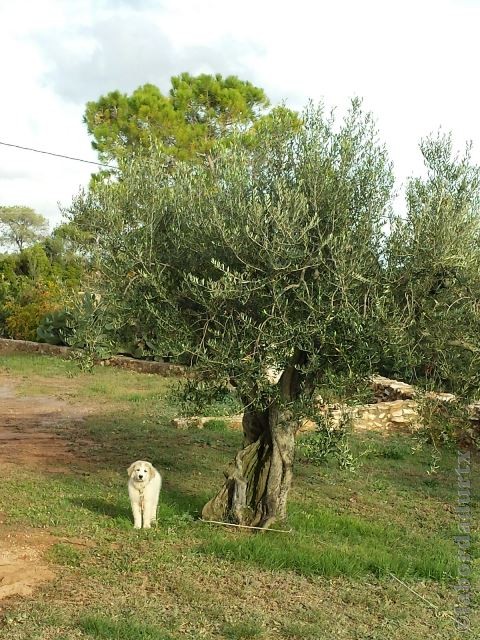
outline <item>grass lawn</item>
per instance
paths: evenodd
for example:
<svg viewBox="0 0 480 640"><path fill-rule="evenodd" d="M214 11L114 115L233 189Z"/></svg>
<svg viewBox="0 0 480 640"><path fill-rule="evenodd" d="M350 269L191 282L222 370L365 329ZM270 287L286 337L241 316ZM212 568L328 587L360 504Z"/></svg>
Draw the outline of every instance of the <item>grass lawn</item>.
<svg viewBox="0 0 480 640"><path fill-rule="evenodd" d="M207 639L318 640L474 639L480 636L479 614L471 613L472 631L459 635L451 618L457 599L455 584L457 565L455 504L457 498L456 453L444 451L438 473L428 474L431 452L427 446L414 454L408 436L353 435L353 451L366 452L356 473L341 470L332 462L319 467L299 458L289 505L289 534L269 532L261 535L209 525L197 520L202 506L222 482L222 471L241 444L241 433L223 429L220 421L212 421L212 428L177 430L169 423L178 412L170 393L174 380L98 366L93 374L81 373L74 363L48 357L23 355L0 356L0 376L15 383L16 393L30 398L50 396L90 410L82 422L61 420L49 429L72 444L78 455L69 465L8 464L5 448L0 449L0 507L8 532L37 531L51 535L53 541L43 555L57 577L28 595L0 601L0 637L22 640L65 640L84 639L147 640ZM164 477L157 528L147 531L133 530L126 485L128 464L141 457L152 461ZM472 460L474 522L478 522L479 457ZM478 578L478 527L472 536L474 561ZM0 433L2 428L2 399L0 394Z"/></svg>

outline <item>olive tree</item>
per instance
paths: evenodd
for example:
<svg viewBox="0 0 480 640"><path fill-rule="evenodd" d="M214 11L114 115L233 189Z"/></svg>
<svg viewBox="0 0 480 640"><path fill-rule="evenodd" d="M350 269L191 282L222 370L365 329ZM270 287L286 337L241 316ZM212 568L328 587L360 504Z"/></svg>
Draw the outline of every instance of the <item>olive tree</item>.
<svg viewBox="0 0 480 640"><path fill-rule="evenodd" d="M392 338L389 369L408 379L457 393L467 397L477 394L480 381L480 169L472 163L470 146L460 155L454 153L451 135L438 135L423 139L420 148L425 164L425 176L411 179L407 186L407 215L395 219L388 239L386 275L392 295L391 307L397 315L396 340Z"/></svg>
<svg viewBox="0 0 480 640"><path fill-rule="evenodd" d="M305 110L302 127L293 127L280 111L256 129L253 144L236 143L213 154L209 166L174 163L152 150L151 154L122 165L119 180L97 185L77 198L71 209L71 218L89 219L96 228L102 228L96 248L102 287L102 304L118 330L130 324L141 328L159 353L188 353L198 368L205 384L234 384L244 406L243 443L217 495L204 506L203 516L212 519L226 519L263 528L286 516L287 495L291 486L295 436L302 416L311 413L316 385L332 376L351 376L375 369L380 351L378 327L389 318L384 288L385 224L393 180L385 148L378 142L373 120L356 100L340 124L320 107Z"/></svg>

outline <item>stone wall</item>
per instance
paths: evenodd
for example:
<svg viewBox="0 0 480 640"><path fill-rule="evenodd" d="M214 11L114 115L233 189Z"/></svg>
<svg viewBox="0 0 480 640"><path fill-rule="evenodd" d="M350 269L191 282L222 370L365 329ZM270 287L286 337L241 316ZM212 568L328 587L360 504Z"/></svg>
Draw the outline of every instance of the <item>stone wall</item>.
<svg viewBox="0 0 480 640"><path fill-rule="evenodd" d="M338 426L342 421L351 420L353 431L376 431L384 433L403 431L411 431L417 429L420 425L416 402L411 399L398 399L394 400L355 406L333 407L322 407L320 411L326 416L333 426ZM316 430L317 424L310 420L304 420L301 425L300 432L307 432Z"/></svg>
<svg viewBox="0 0 480 640"><path fill-rule="evenodd" d="M224 422L227 428L235 430L242 430L243 428L242 422L243 418L243 414L240 414L232 416L202 416L180 417L174 418L172 421L172 425L178 429L184 430L185 429L194 428L203 429L208 422Z"/></svg>
<svg viewBox="0 0 480 640"><path fill-rule="evenodd" d="M412 399L415 394L415 389L412 385L380 376L373 376L371 381L374 394L375 402L379 403L400 400Z"/></svg>
<svg viewBox="0 0 480 640"><path fill-rule="evenodd" d="M67 358L70 356L71 349L69 347L52 345L44 343L39 343L31 341L15 340L0 338L0 354L25 353L32 353L46 355L53 355L58 357Z"/></svg>
<svg viewBox="0 0 480 640"><path fill-rule="evenodd" d="M406 383L375 375L372 379L372 388L374 395L374 403L350 407L319 407L331 419L333 425L338 425L345 418L351 417L352 427L355 431L361 431L370 430L384 433L395 432L413 432L422 426L416 394L415 387ZM469 405L470 423L466 428L476 432L480 432L480 402ZM456 398L453 394L429 392L425 396L440 402L454 402ZM316 425L313 421L304 421L302 431L315 431Z"/></svg>
<svg viewBox="0 0 480 640"><path fill-rule="evenodd" d="M417 408L417 403L411 399L400 399L402 398L390 401L383 401L373 404L361 405L357 407L353 407L350 411L352 418L352 425L354 430L371 430L385 432L413 429L419 427L419 421ZM334 422L338 422L341 418L342 410L337 410L332 412L332 417Z"/></svg>
<svg viewBox="0 0 480 640"><path fill-rule="evenodd" d="M351 418L353 431L375 431L383 433L402 432L410 433L421 427L421 421L418 409L418 403L415 399L416 390L412 385L375 375L372 379L373 403L354 406L327 406L320 404L318 408L319 412L325 414L337 427L343 420ZM192 427L201 428L210 420L223 420L231 429L242 429L242 415L234 416L212 417L195 416L188 418L175 418L173 424L178 428L183 429ZM480 402L470 406L471 418L471 429L478 433L480 429ZM451 402L455 400L455 395L444 393L426 394L440 402ZM300 429L300 434L316 430L317 424L310 420L303 420Z"/></svg>

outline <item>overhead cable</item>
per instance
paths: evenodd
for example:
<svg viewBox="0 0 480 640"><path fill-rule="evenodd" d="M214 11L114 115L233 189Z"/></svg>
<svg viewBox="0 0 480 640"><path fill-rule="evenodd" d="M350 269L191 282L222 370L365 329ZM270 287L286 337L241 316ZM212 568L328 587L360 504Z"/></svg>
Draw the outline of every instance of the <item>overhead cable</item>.
<svg viewBox="0 0 480 640"><path fill-rule="evenodd" d="M42 150L4 142L0 141L0 145L6 146L43 154L62 158L85 163L92 164L99 166L106 167L114 170L118 170L118 167L99 162L92 161L57 153Z"/></svg>

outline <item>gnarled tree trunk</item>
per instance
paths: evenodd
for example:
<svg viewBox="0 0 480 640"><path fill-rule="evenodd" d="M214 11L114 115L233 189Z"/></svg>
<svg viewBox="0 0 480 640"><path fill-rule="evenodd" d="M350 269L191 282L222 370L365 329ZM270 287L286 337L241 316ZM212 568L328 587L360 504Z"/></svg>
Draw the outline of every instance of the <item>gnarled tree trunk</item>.
<svg viewBox="0 0 480 640"><path fill-rule="evenodd" d="M292 480L295 440L295 435L300 423L289 407L290 403L297 398L300 392L300 373L295 367L291 366L284 371L280 380L280 401L274 401L265 411L256 411L246 408L243 419L244 448L237 453L234 462L225 474L226 480L220 492L203 507L202 517L207 520L227 521L239 524L268 528L274 521L286 519L287 499Z"/></svg>

